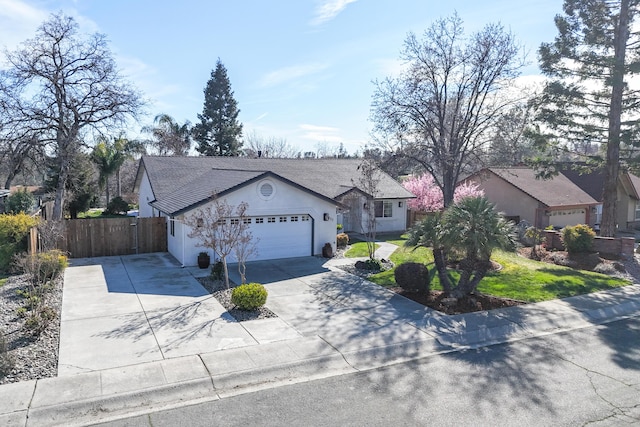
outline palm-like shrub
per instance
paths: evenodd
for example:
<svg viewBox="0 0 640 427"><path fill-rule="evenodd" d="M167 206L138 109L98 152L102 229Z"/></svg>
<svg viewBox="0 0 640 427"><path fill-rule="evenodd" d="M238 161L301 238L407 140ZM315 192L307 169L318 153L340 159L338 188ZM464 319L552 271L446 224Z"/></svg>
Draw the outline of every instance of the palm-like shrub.
<svg viewBox="0 0 640 427"><path fill-rule="evenodd" d="M434 259L441 285L446 293L455 298L460 298L474 291L491 266L490 257L494 249L513 249L515 244L512 224L496 211L493 205L485 197L467 197L445 210L443 214L428 218L411 231L406 245L432 247ZM459 260L458 267L461 274L456 284L448 274L447 263L452 256Z"/></svg>

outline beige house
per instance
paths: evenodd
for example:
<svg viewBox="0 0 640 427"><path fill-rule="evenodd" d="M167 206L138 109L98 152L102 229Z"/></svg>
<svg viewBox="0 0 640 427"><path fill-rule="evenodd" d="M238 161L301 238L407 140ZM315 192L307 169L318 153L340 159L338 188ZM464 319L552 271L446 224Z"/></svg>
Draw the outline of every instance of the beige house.
<svg viewBox="0 0 640 427"><path fill-rule="evenodd" d="M536 173L533 169L526 167L511 167L509 168L486 168L472 175L465 180L477 184L491 202L495 204L497 209L516 222L524 220L539 228L545 228L550 225L559 228L569 225L586 224L596 227L597 213L601 203L578 186L565 176L561 174L549 180L536 179Z"/></svg>
<svg viewBox="0 0 640 427"><path fill-rule="evenodd" d="M617 216L616 221L619 229L633 229L640 226L640 178L626 171L621 171L619 177L617 188ZM596 200L601 203L603 192L605 177L604 170L595 170L588 173L582 173L570 168L561 171L561 173ZM602 205L600 204L598 208L596 223L599 223L601 215L601 209Z"/></svg>

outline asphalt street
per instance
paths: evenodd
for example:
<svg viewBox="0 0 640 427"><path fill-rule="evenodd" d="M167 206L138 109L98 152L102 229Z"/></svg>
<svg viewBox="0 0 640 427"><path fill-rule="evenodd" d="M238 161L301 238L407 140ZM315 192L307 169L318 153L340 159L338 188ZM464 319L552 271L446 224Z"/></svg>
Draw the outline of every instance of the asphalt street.
<svg viewBox="0 0 640 427"><path fill-rule="evenodd" d="M403 425L472 426L598 426L640 425L640 318L633 318L602 325L504 344L440 355L372 370L234 396L210 402L162 411L99 425L104 426L174 426L178 425L207 426L215 425L236 426L256 425L265 426L374 426Z"/></svg>

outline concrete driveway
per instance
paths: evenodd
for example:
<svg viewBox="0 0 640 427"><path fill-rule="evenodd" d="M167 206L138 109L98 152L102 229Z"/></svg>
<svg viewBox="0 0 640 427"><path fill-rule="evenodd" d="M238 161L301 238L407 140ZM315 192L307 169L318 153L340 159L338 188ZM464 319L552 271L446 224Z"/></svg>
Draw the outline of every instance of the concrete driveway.
<svg viewBox="0 0 640 427"><path fill-rule="evenodd" d="M225 309L201 286L188 269L183 268L167 253L148 254L116 257L73 259L70 266L65 272L62 311L58 375L64 375L97 370L257 344L298 337L298 333L281 319L267 319L239 323L227 314Z"/></svg>
<svg viewBox="0 0 640 427"><path fill-rule="evenodd" d="M333 261L312 257L247 263L247 280L264 284L269 292L267 306L279 317L237 323L225 310L194 278L209 271L182 267L168 253L82 259L74 259L66 272L62 307L59 370L59 376L184 356L310 337L319 338L348 357L349 353L371 348L387 348L410 343L416 349L437 351L441 346L434 338L438 331L449 326L442 315L360 278L331 267ZM236 269L232 264L229 277L235 282L240 282Z"/></svg>

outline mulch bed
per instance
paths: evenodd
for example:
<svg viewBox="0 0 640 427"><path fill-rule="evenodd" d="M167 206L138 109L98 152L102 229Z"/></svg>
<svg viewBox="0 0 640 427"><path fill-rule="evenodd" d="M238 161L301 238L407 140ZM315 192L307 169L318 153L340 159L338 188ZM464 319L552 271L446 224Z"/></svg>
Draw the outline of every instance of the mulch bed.
<svg viewBox="0 0 640 427"><path fill-rule="evenodd" d="M433 309L449 315L460 314L516 306L526 304L525 302L511 299L497 297L476 293L457 300L446 297L442 291L437 291L433 290L428 293L420 292L410 292L398 287L388 288L400 295Z"/></svg>

